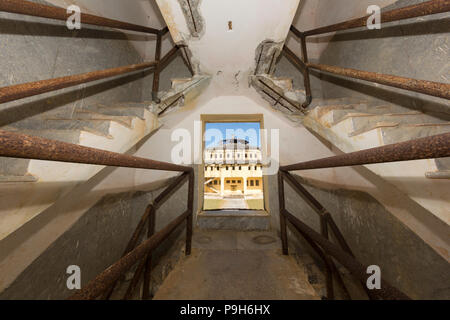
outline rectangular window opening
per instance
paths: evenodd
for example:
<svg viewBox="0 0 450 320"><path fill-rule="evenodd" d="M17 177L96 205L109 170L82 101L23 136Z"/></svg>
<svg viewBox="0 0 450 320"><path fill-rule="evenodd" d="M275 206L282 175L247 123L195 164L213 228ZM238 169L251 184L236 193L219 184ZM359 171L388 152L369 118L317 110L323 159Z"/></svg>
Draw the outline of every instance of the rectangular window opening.
<svg viewBox="0 0 450 320"><path fill-rule="evenodd" d="M254 164L262 161L263 157L260 137L261 122L257 121L252 122L212 121L204 120L204 136L211 137L210 141L204 141L203 147L205 156L203 165L213 164L218 169L205 170L205 175L203 181L203 211L229 210L265 210L263 171L258 169ZM210 159L228 159L223 163L214 162ZM211 185L207 183L213 181ZM211 130L207 135L205 133ZM219 131L221 136L217 134Z"/></svg>

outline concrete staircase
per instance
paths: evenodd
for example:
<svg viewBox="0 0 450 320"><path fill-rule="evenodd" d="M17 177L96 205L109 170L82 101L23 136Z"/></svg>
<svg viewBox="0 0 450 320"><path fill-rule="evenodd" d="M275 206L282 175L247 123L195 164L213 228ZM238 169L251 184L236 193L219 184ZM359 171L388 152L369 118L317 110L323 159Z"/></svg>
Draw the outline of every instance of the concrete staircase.
<svg viewBox="0 0 450 320"><path fill-rule="evenodd" d="M346 153L405 141L438 134L450 132L450 121L448 117L441 118L388 103L382 103L350 98L343 98L331 100L315 100L306 116L290 116L291 121L298 121ZM407 167L399 163L394 163L366 166L366 167L393 184L437 217L448 224L450 223L448 208L445 203L448 199L448 189L450 185L448 173L450 163L449 159L439 159L435 160L427 160L411 161ZM429 178L440 178L439 181Z"/></svg>

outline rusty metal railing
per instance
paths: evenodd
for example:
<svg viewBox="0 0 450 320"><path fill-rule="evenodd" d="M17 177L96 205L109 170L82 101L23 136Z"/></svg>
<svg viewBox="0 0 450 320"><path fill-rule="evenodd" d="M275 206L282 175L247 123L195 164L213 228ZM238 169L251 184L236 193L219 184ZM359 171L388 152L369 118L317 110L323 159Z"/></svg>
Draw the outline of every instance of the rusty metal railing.
<svg viewBox="0 0 450 320"><path fill-rule="evenodd" d="M321 64L309 64L306 37L351 29L366 26L368 20L370 16L367 16L303 32L300 31L291 25L290 31L300 39L302 52L302 59L298 58L294 53L285 46L283 52L287 58L297 66L303 74L306 98L303 108L307 108L312 101L312 97L310 79L310 70L312 69L333 74L361 80L368 81L432 96L446 99L450 99L450 84L415 79L359 70ZM450 1L446 0L433 0L422 3L388 11L381 14L381 23L397 21L418 17L448 12L450 11Z"/></svg>
<svg viewBox="0 0 450 320"><path fill-rule="evenodd" d="M128 244L122 258L99 275L85 287L70 298L73 299L94 299L103 294L108 299L118 279L137 262L142 260L136 271L135 276L124 298L129 298L141 275L144 271L144 284L143 299L149 299L149 287L151 267L151 252L175 230L181 224L186 220L186 255L190 255L193 229L193 209L194 175L191 167L177 165L170 163L152 160L88 147L11 132L0 130L0 157L8 157L98 165L171 171L182 172L155 200L146 210ZM189 180L188 198L187 209L183 214L175 219L159 232L154 234L156 210L182 185L185 180ZM137 243L140 238L144 228L148 222L147 239L137 247Z"/></svg>
<svg viewBox="0 0 450 320"><path fill-rule="evenodd" d="M450 157L450 133L438 135L355 152L286 166L281 166L278 175L280 218L280 225L283 253L288 255L287 222L290 222L305 239L324 261L326 270L327 288L327 295L330 299L334 297L333 288L333 275L336 275L336 280L346 290L343 282L331 257L337 260L353 274L362 284L368 295L372 299L409 299L406 295L385 281L381 290L369 291L364 284L367 277L364 266L357 261L345 239L330 214L288 171L291 171L361 165L427 159L432 159L444 157ZM285 202L284 184L286 180L293 188L314 210L320 217L321 234L315 231L303 223L286 209ZM330 228L339 246L329 241L328 227Z"/></svg>

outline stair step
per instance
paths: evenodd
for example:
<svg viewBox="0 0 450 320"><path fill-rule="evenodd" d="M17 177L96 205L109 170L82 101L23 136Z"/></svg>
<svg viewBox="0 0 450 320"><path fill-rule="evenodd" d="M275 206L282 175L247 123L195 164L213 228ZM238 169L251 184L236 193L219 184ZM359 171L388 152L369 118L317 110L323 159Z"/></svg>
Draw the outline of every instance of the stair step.
<svg viewBox="0 0 450 320"><path fill-rule="evenodd" d="M119 108L123 107L134 108L144 108L149 107L152 103L152 101L145 101L141 102L121 102L109 104L105 104L101 103L95 105L98 106L99 106L111 108Z"/></svg>
<svg viewBox="0 0 450 320"><path fill-rule="evenodd" d="M450 157L446 157L448 158L440 158L435 160L437 167L439 171L449 171L450 169Z"/></svg>

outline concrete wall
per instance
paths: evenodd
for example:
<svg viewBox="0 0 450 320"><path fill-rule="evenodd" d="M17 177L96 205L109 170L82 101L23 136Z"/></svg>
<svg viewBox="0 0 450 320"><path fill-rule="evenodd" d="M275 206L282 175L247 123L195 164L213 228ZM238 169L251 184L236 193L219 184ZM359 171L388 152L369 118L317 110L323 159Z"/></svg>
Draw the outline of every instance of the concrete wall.
<svg viewBox="0 0 450 320"><path fill-rule="evenodd" d="M397 0L379 0L375 1L367 0L361 0L357 1L351 0L342 0L338 1L332 0L301 0L297 12L292 23L298 30L305 31L337 23L367 15L367 8L371 5L375 4L383 8L395 2ZM307 38L308 57L310 61L318 61L327 48L335 33L333 33L317 36ZM304 89L304 81L301 72L285 58L281 57L277 64L275 76L291 77L294 81L294 88ZM290 32L286 40L286 44L298 57L302 57L300 40ZM314 98L322 98L323 94L321 81L314 72L310 80L312 92Z"/></svg>

